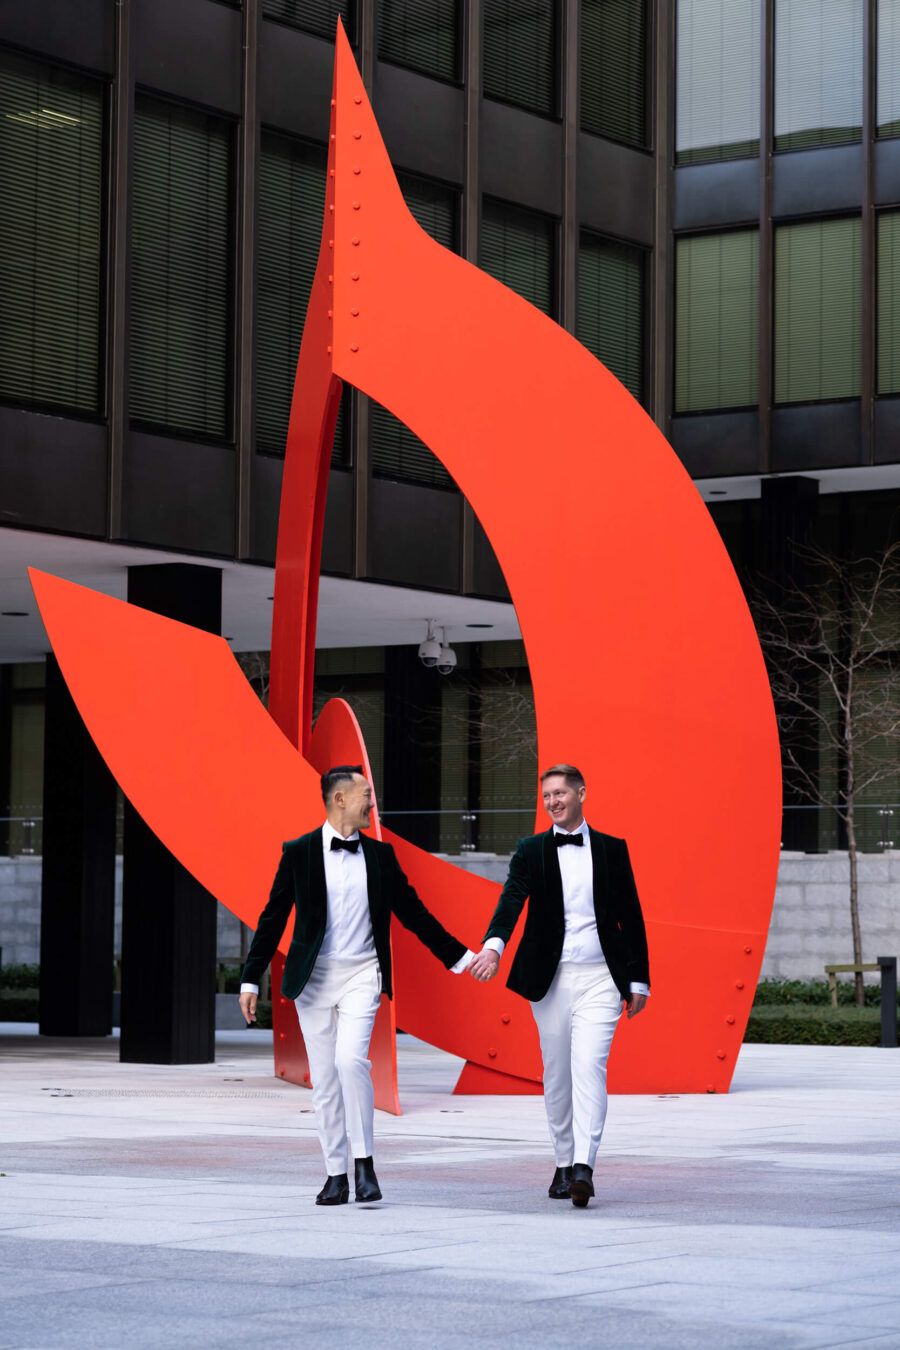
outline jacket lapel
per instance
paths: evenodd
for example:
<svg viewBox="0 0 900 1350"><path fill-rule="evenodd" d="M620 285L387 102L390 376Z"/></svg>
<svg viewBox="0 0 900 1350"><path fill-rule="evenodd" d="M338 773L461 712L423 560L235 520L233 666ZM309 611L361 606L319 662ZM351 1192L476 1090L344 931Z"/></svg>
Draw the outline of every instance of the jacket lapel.
<svg viewBox="0 0 900 1350"><path fill-rule="evenodd" d="M595 913L599 925L605 916L609 892L609 878L607 854L604 838L600 832L588 827L592 855L593 871L593 897Z"/></svg>
<svg viewBox="0 0 900 1350"><path fill-rule="evenodd" d="M381 880L381 871L376 849L368 836L360 833L361 846L366 866L369 912L374 924L374 916L381 904L382 889Z"/></svg>
<svg viewBox="0 0 900 1350"><path fill-rule="evenodd" d="M548 905L558 910L561 915L564 909L561 873L559 864L558 851L553 838L553 827L542 836L542 864L545 889Z"/></svg>
<svg viewBox="0 0 900 1350"><path fill-rule="evenodd" d="M308 895L312 906L323 915L323 924L327 913L327 890L324 863L322 830L312 831L307 837L307 861Z"/></svg>

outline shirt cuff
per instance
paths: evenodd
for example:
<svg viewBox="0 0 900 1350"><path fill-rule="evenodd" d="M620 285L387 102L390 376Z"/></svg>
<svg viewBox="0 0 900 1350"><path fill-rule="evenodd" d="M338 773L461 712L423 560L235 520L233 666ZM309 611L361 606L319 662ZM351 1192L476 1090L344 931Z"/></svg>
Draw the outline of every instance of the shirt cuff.
<svg viewBox="0 0 900 1350"><path fill-rule="evenodd" d="M471 949L467 949L463 956L459 961L450 968L450 973L457 974L464 973L473 959L475 954Z"/></svg>
<svg viewBox="0 0 900 1350"><path fill-rule="evenodd" d="M250 993L258 995L259 991L259 986L252 983L242 983L240 987L240 994L246 993Z"/></svg>
<svg viewBox="0 0 900 1350"><path fill-rule="evenodd" d="M630 992L633 994L640 994L649 997L650 993L649 985L641 982L632 981L630 985Z"/></svg>
<svg viewBox="0 0 900 1350"><path fill-rule="evenodd" d="M483 950L492 950L497 952L498 956L502 956L505 946L505 941L497 937L487 939L483 946Z"/></svg>

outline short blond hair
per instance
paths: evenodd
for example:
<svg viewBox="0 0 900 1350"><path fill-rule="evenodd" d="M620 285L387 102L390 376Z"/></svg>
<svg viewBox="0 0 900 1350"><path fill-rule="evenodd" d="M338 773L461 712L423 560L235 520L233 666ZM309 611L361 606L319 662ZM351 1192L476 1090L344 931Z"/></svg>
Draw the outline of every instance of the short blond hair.
<svg viewBox="0 0 900 1350"><path fill-rule="evenodd" d="M551 776L563 776L570 787L577 789L585 786L584 776L578 768L571 764L561 763L546 769L540 776L540 781L543 785L544 780Z"/></svg>

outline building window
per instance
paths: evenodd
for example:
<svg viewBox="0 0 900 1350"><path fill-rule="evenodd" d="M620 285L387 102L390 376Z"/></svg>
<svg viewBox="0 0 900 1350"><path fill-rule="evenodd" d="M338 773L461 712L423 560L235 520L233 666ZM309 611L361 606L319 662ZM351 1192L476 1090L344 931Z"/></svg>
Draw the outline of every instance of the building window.
<svg viewBox="0 0 900 1350"><path fill-rule="evenodd" d="M103 91L98 83L5 56L0 59L0 181L3 185L0 234L0 397L16 402L93 413L101 411L101 281L103 173Z"/></svg>
<svg viewBox="0 0 900 1350"><path fill-rule="evenodd" d="M611 241L582 231L578 259L576 336L625 386L639 402L644 398L645 304L646 255L643 249Z"/></svg>
<svg viewBox="0 0 900 1350"><path fill-rule="evenodd" d="M231 433L232 204L232 135L229 123L187 108L139 95L136 100L134 134L130 327L130 413L133 421L174 431L226 440Z"/></svg>
<svg viewBox="0 0 900 1350"><path fill-rule="evenodd" d="M461 0L377 0L378 58L451 82L459 81L461 66Z"/></svg>
<svg viewBox="0 0 900 1350"><path fill-rule="evenodd" d="M507 203L485 198L483 205L479 252L479 266L551 317L556 317L556 286L555 275L556 223L552 218Z"/></svg>
<svg viewBox="0 0 900 1350"><path fill-rule="evenodd" d="M332 41L335 39L338 17L342 21L350 39L355 40L355 0L263 0L262 11L264 16L281 22Z"/></svg>
<svg viewBox="0 0 900 1350"><path fill-rule="evenodd" d="M758 402L758 230L744 230L683 238L677 240L676 261L675 352L675 412L681 413L750 407Z"/></svg>
<svg viewBox="0 0 900 1350"><path fill-rule="evenodd" d="M858 396L860 392L861 274L861 223L859 217L798 223L777 228L775 236L774 340L775 398L776 403L810 402Z"/></svg>
<svg viewBox="0 0 900 1350"><path fill-rule="evenodd" d="M647 0L582 0L580 43L581 125L584 130L637 147L648 145L647 124Z"/></svg>
<svg viewBox="0 0 900 1350"><path fill-rule="evenodd" d="M255 328L256 336L255 395L256 447L259 452L284 455L298 355L321 241L327 155L325 149L266 132L262 134L259 166L257 274ZM350 457L344 401L338 416L331 461L335 467L348 467Z"/></svg>
<svg viewBox="0 0 900 1350"><path fill-rule="evenodd" d="M453 480L437 457L400 421L380 405L372 401L370 405L370 448L373 473L377 476L401 481L421 483L437 487L455 489ZM460 197L456 190L436 182L400 172L398 180L409 209L420 226L445 247L457 251L459 246Z"/></svg>
<svg viewBox="0 0 900 1350"><path fill-rule="evenodd" d="M558 66L558 6L554 0L486 0L483 9L483 91L486 96L511 103L541 114L554 115L558 112L557 76Z"/></svg>
<svg viewBox="0 0 900 1350"><path fill-rule="evenodd" d="M900 0L878 0L877 15L877 83L876 116L877 136L882 137L900 136Z"/></svg>
<svg viewBox="0 0 900 1350"><path fill-rule="evenodd" d="M877 394L900 394L900 211L881 214L878 219L877 253Z"/></svg>
<svg viewBox="0 0 900 1350"><path fill-rule="evenodd" d="M679 0L677 12L677 73L676 164L691 164L728 160L759 154L760 106L760 27L761 5L758 0Z"/></svg>
<svg viewBox="0 0 900 1350"><path fill-rule="evenodd" d="M861 139L862 127L863 0L776 0L775 33L775 150L785 150L822 146Z"/></svg>

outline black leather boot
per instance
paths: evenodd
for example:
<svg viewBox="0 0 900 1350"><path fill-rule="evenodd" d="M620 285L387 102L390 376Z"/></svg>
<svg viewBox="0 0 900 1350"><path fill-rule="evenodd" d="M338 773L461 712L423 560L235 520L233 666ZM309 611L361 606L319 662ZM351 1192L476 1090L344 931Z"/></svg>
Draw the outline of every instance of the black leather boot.
<svg viewBox="0 0 900 1350"><path fill-rule="evenodd" d="M592 1178L592 1168L584 1164L575 1163L572 1168L572 1173L569 1185L569 1191L574 1207L586 1207L590 1198L594 1196L594 1188Z"/></svg>
<svg viewBox="0 0 900 1350"><path fill-rule="evenodd" d="M371 1156L355 1160L355 1198L357 1202L370 1202L382 1199L382 1195L373 1166L373 1160Z"/></svg>
<svg viewBox="0 0 900 1350"><path fill-rule="evenodd" d="M326 1179L325 1185L316 1198L316 1205L337 1205L347 1203L349 1198L349 1183L347 1173L334 1176L329 1175Z"/></svg>
<svg viewBox="0 0 900 1350"><path fill-rule="evenodd" d="M570 1194L569 1186L572 1174L572 1167L557 1167L548 1191L549 1198L570 1199Z"/></svg>

